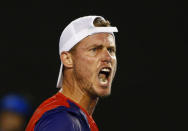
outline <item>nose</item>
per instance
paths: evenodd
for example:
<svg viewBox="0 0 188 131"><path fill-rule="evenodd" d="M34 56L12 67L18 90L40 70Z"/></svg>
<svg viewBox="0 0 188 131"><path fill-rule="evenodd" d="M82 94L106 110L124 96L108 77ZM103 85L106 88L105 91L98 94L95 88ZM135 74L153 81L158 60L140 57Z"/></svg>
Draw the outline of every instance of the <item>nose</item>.
<svg viewBox="0 0 188 131"><path fill-rule="evenodd" d="M111 63L112 61L112 57L107 49L104 49L102 53L102 62Z"/></svg>

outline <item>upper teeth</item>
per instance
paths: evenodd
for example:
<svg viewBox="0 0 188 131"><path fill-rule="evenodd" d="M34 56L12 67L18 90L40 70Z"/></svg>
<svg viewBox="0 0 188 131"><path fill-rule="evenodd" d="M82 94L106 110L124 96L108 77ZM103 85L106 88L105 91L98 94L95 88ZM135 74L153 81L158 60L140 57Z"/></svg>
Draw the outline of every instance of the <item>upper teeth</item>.
<svg viewBox="0 0 188 131"><path fill-rule="evenodd" d="M106 68L104 68L100 71L110 72L110 69Z"/></svg>

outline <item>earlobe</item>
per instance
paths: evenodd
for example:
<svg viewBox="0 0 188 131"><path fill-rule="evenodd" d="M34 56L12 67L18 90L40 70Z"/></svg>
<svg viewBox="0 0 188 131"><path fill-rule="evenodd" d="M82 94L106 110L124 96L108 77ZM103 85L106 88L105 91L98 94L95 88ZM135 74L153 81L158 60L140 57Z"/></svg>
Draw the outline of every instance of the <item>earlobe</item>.
<svg viewBox="0 0 188 131"><path fill-rule="evenodd" d="M73 66L73 62L71 54L68 52L62 52L61 57L60 55L61 60L65 67L71 68Z"/></svg>

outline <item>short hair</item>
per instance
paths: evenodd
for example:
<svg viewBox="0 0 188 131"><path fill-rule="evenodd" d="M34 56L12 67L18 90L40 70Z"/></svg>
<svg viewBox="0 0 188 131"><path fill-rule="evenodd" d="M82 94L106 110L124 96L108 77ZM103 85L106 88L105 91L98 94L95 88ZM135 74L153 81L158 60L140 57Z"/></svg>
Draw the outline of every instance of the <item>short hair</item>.
<svg viewBox="0 0 188 131"><path fill-rule="evenodd" d="M107 20L100 18L102 17L98 17L94 19L96 20L93 21L94 26L99 27L107 27L111 26L110 22Z"/></svg>

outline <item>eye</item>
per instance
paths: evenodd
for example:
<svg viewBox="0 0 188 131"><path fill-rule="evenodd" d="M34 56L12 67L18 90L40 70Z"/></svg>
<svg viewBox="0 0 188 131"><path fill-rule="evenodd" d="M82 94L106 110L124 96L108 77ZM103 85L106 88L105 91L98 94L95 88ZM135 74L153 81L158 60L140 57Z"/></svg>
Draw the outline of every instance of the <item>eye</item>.
<svg viewBox="0 0 188 131"><path fill-rule="evenodd" d="M95 47L90 50L95 52L97 49L96 47Z"/></svg>
<svg viewBox="0 0 188 131"><path fill-rule="evenodd" d="M115 53L115 49L113 48L108 48L108 51L111 53Z"/></svg>

